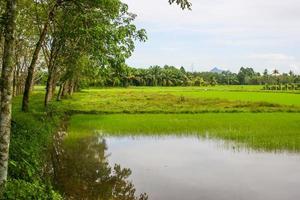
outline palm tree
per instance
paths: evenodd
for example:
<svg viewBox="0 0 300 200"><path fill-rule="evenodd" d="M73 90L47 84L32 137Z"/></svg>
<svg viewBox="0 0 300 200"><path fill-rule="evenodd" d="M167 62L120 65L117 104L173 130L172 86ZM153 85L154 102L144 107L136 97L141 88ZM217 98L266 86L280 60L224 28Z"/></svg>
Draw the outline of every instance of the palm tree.
<svg viewBox="0 0 300 200"><path fill-rule="evenodd" d="M279 74L280 76L279 70L275 69L274 69L272 74L276 77L277 77L276 79L277 81L278 86L280 82Z"/></svg>

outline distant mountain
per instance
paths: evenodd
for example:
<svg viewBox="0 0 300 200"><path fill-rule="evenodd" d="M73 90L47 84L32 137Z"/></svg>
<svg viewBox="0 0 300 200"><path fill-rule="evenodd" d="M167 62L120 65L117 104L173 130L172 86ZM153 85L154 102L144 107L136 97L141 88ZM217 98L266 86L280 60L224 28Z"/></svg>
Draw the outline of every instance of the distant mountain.
<svg viewBox="0 0 300 200"><path fill-rule="evenodd" d="M217 73L221 73L225 70L220 69L216 67L214 67L210 72Z"/></svg>

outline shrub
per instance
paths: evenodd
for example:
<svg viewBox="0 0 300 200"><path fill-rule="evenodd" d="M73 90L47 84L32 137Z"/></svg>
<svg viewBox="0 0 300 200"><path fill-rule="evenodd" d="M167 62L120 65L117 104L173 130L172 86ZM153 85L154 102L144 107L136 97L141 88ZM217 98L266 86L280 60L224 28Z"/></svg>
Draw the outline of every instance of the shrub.
<svg viewBox="0 0 300 200"><path fill-rule="evenodd" d="M30 200L28 199L35 200L62 200L63 198L48 185L42 184L41 182L37 182L31 183L21 180L9 180L6 185L6 187L5 191L3 195L3 200Z"/></svg>

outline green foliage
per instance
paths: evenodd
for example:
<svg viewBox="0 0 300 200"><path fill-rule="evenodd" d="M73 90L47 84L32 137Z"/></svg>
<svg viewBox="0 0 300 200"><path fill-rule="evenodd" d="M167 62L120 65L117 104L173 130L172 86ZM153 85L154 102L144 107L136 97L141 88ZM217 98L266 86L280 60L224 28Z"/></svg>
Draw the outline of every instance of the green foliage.
<svg viewBox="0 0 300 200"><path fill-rule="evenodd" d="M16 180L12 179L7 182L5 191L3 196L3 200L30 200L28 199L37 200L62 200L63 198L48 185L44 185L44 184L40 182L36 182L30 183L23 180Z"/></svg>
<svg viewBox="0 0 300 200"><path fill-rule="evenodd" d="M263 90L272 90L287 91L291 91L300 90L300 84L286 84L288 83L284 84L274 85L265 84L263 88Z"/></svg>
<svg viewBox="0 0 300 200"><path fill-rule="evenodd" d="M117 86L121 87L136 86L205 86L212 85L210 86L221 85L258 85L279 83L282 84L294 84L300 81L300 77L292 73L288 74L283 74L276 76L266 74L262 75L251 68L241 68L238 74L228 71L224 71L220 73L212 72L188 72L182 67L178 68L174 66L170 66L166 65L162 67L160 66L152 66L146 69L138 69L130 67L124 64L119 64L118 67L107 66L100 68L95 67L88 73L82 73L82 77L88 77L82 79L86 85L93 86ZM118 80L118 84L114 84L116 79Z"/></svg>
<svg viewBox="0 0 300 200"><path fill-rule="evenodd" d="M118 66L122 65L128 57L130 57L135 47L134 41L144 41L147 39L145 29L138 30L133 23L136 17L136 14L129 13L127 5L122 3L118 0L111 1L82 1L79 5L73 2L67 3L69 7L65 7L56 16L57 20L56 31L51 33L50 42L52 37L55 39L52 45L58 45L59 56L56 59L55 65L61 68L61 73L58 77L61 84L69 80L77 82L83 78L81 85L85 85L86 80L85 77L91 79L95 76L93 74L101 67L109 66L118 70Z"/></svg>
<svg viewBox="0 0 300 200"><path fill-rule="evenodd" d="M44 115L37 113L31 115L20 113L14 115L13 118L14 122L12 128L11 143L10 160L9 173L10 177L15 178L21 178L27 181L32 181L41 179L42 174L42 168L44 164L45 160L46 152L51 142L51 133L55 131L51 120Z"/></svg>
<svg viewBox="0 0 300 200"><path fill-rule="evenodd" d="M243 85L249 85L251 84L250 81L256 74L253 69L254 68L246 68L242 67L239 72L237 76L238 79L240 84Z"/></svg>
<svg viewBox="0 0 300 200"><path fill-rule="evenodd" d="M51 177L45 173L45 165L49 157L49 150L51 146L53 134L60 122L61 118L64 114L63 110L59 106L53 105L49 106L46 111L43 106L43 91L37 91L33 96L33 103L31 108L31 112L26 113L20 112L20 105L21 97L14 98L14 104L10 150L9 173L9 178L10 180L7 185L5 196L8 199L62 199L52 189L49 180Z"/></svg>
<svg viewBox="0 0 300 200"><path fill-rule="evenodd" d="M188 1L190 0L169 0L170 5L171 4L175 2L176 4L180 5L182 9L187 9L185 8L190 9L191 9L192 4Z"/></svg>

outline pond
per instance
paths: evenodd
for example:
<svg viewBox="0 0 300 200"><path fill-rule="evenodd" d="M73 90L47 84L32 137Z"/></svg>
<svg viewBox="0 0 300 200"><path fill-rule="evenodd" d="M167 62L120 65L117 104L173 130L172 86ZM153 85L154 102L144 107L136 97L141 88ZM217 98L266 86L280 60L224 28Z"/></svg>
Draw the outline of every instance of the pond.
<svg viewBox="0 0 300 200"><path fill-rule="evenodd" d="M236 199L251 200L265 200L269 199L276 200L290 200L300 199L300 154L283 152L279 153L262 152L246 149L237 149L229 143L217 140L194 136L111 136L95 135L73 141L67 141L61 148L61 153L56 159L56 167L55 174L58 186L68 199L87 199L98 200L120 199L129 200L133 199L166 200L232 200Z"/></svg>

